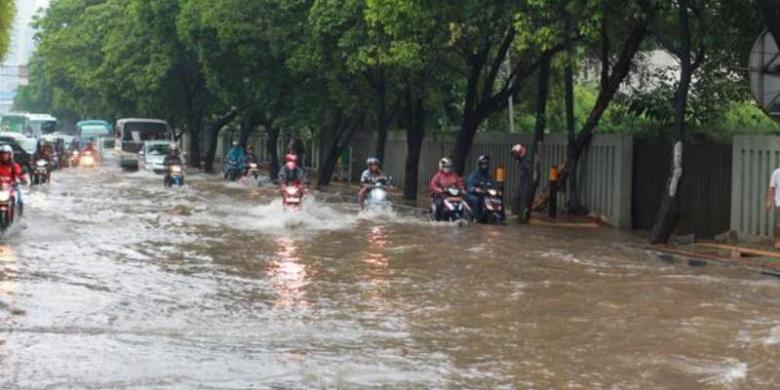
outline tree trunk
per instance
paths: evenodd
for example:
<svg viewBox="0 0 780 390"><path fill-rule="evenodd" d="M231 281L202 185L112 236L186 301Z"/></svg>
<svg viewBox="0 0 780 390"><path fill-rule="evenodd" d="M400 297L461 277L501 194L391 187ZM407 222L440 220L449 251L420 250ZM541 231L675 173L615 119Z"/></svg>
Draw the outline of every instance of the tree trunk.
<svg viewBox="0 0 780 390"><path fill-rule="evenodd" d="M192 120L190 124L188 124L190 137L189 141L190 147L189 162L189 166L195 168L201 168L201 151L202 121L200 117L196 119Z"/></svg>
<svg viewBox="0 0 780 390"><path fill-rule="evenodd" d="M268 165L270 176L276 182L276 176L280 169L279 157L277 147L279 135L279 129L273 125L273 120L267 120L264 124L267 135L266 150L269 157Z"/></svg>
<svg viewBox="0 0 780 390"><path fill-rule="evenodd" d="M635 24L623 44L620 54L607 79L602 78L602 84L596 102L580 132L574 141L569 143L566 162L559 176L559 181L568 180L569 175L578 164L581 156L585 149L589 145L598 124L601 118L608 107L623 81L630 71L633 60L647 32L649 22L653 15L647 14ZM645 12L652 12L651 9Z"/></svg>
<svg viewBox="0 0 780 390"><path fill-rule="evenodd" d="M676 51L680 64L680 78L674 98L674 124L672 138L672 144L671 167L666 189L653 227L650 234L650 244L656 244L667 243L676 225L679 214L679 192L683 171L683 137L686 124L685 115L692 76L694 68L691 58L692 43L689 23L688 0L679 0L678 20L680 32L679 47Z"/></svg>
<svg viewBox="0 0 780 390"><path fill-rule="evenodd" d="M375 157L384 163L385 156L386 142L388 134L387 103L387 96L386 79L384 73L383 73L377 83L378 104L377 111L377 140Z"/></svg>
<svg viewBox="0 0 780 390"><path fill-rule="evenodd" d="M238 114L237 109L232 109L232 110L224 114L213 123L209 129L208 134L208 148L204 160L204 171L208 173L213 173L213 164L216 152L219 133L222 128L234 120Z"/></svg>
<svg viewBox="0 0 780 390"><path fill-rule="evenodd" d="M756 0L757 6L767 27L774 37L776 41L780 41L780 7L777 0Z"/></svg>
<svg viewBox="0 0 780 390"><path fill-rule="evenodd" d="M573 65L574 57L572 37L571 14L567 12L565 17L566 31L566 47L567 59L564 70L565 86L565 99L566 121L568 140L567 148L572 146L576 139L576 127L574 109L574 88ZM578 183L578 161L572 161L572 165L571 169L572 173L569 177L567 190L568 200L567 208L569 213L578 215L587 213L584 207L579 196ZM606 33L601 35L606 38ZM606 29L604 24L603 29Z"/></svg>
<svg viewBox="0 0 780 390"><path fill-rule="evenodd" d="M528 154L525 159L521 162L521 172L519 188L515 210L518 211L518 222L523 223L527 223L530 219L534 197L539 185L541 176L541 148L544 138L544 134L546 126L546 107L549 94L550 64L551 59L547 58L541 65L539 70L537 91L535 113L535 122L534 139Z"/></svg>
<svg viewBox="0 0 780 390"><path fill-rule="evenodd" d="M249 138L256 128L259 122L258 116L254 113L250 112L243 119L240 130L239 134L239 138L238 143L244 148L246 148L248 143Z"/></svg>
<svg viewBox="0 0 780 390"><path fill-rule="evenodd" d="M408 87L406 91L406 122L407 150L408 150L405 167L404 198L408 200L416 200L418 192L419 168L419 162L423 140L425 135L425 111L422 93L415 96Z"/></svg>
<svg viewBox="0 0 780 390"><path fill-rule="evenodd" d="M452 157L455 171L461 176L465 174L466 161L479 125L479 120L478 120L475 112L465 112L462 127L456 138Z"/></svg>
<svg viewBox="0 0 780 390"><path fill-rule="evenodd" d="M322 188L329 185L340 156L346 148L354 133L362 123L363 119L363 114L354 114L352 120L348 120L343 123L337 118L332 129L330 140L330 144L323 158L320 162L320 166L318 171L317 188Z"/></svg>

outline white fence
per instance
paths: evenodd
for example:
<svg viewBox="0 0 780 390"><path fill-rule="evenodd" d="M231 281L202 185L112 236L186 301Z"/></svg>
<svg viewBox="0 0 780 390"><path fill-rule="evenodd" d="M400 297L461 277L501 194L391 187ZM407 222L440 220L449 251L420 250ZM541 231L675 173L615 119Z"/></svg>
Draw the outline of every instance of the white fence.
<svg viewBox="0 0 780 390"><path fill-rule="evenodd" d="M768 238L773 236L774 215L764 209L770 177L773 171L780 166L780 137L766 136L734 136L732 167L731 230L736 231L741 238L754 239Z"/></svg>

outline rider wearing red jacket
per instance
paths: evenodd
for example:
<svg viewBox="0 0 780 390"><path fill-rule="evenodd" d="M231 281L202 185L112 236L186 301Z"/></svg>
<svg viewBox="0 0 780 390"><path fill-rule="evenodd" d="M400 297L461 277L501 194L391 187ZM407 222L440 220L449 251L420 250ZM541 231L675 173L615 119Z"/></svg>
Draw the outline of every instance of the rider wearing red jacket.
<svg viewBox="0 0 780 390"><path fill-rule="evenodd" d="M439 161L439 169L429 183L429 191L436 208L437 216L439 216L444 205L443 201L445 197L444 191L448 188L455 187L463 191L465 191L464 181L458 174L454 172L451 159L444 157Z"/></svg>
<svg viewBox="0 0 780 390"><path fill-rule="evenodd" d="M20 164L13 161L13 148L9 145L2 145L0 148L0 183L15 186L20 183L25 184L27 183L27 178ZM19 215L23 215L23 203L21 193L19 190L15 191L16 201L18 205Z"/></svg>

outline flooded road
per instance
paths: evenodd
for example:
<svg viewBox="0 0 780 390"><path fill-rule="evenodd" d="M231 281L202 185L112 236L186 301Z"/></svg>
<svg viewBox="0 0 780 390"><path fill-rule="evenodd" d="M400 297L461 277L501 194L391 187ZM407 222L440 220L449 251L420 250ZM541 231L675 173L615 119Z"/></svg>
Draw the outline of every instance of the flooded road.
<svg viewBox="0 0 780 390"><path fill-rule="evenodd" d="M284 214L271 188L244 188L204 176L189 176L187 188L165 191L159 178L142 172L127 174L106 166L97 170L56 171L50 187L27 191L27 227L14 232L0 248L0 388L282 388L398 386L420 388L780 388L780 281L733 269L663 264L639 252L619 248L632 237L607 229L566 231L540 227L432 226L415 215L358 215L357 206L309 199L300 215Z"/></svg>

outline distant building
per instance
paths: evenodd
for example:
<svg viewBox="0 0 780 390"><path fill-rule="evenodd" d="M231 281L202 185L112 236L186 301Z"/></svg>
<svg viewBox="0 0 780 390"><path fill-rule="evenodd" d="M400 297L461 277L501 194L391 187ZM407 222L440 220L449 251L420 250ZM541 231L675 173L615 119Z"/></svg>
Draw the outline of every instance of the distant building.
<svg viewBox="0 0 780 390"><path fill-rule="evenodd" d="M34 39L35 31L31 25L33 17L39 9L45 9L48 5L50 0L15 0L16 14L12 28L11 38L8 52L0 65L0 114L9 112L11 108L19 86L23 86L29 84L29 77L27 69L27 64L34 50Z"/></svg>

